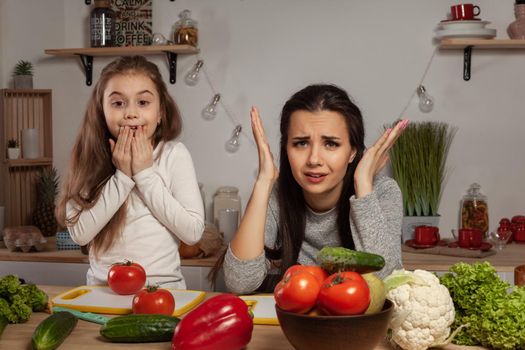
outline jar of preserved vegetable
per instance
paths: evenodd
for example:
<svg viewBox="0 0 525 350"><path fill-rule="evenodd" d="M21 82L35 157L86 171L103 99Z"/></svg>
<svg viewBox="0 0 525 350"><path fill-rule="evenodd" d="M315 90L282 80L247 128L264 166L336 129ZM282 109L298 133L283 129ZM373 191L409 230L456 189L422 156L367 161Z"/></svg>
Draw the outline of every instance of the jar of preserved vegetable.
<svg viewBox="0 0 525 350"><path fill-rule="evenodd" d="M198 43L198 33L197 22L190 18L191 12L186 9L179 14L180 19L175 23L174 28L174 40L175 44L182 44L191 45L197 47Z"/></svg>
<svg viewBox="0 0 525 350"><path fill-rule="evenodd" d="M472 183L469 188L466 195L463 197L461 207L461 228L478 229L482 231L486 239L489 227L489 223L487 199L480 191L480 185L476 183Z"/></svg>

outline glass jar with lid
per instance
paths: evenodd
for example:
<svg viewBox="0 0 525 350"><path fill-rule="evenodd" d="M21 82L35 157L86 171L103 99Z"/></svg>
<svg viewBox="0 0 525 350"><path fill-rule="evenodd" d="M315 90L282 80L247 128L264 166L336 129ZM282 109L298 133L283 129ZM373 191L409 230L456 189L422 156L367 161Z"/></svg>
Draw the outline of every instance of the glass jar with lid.
<svg viewBox="0 0 525 350"><path fill-rule="evenodd" d="M462 200L461 209L461 228L474 229L481 230L485 238L487 237L489 226L489 224L487 197L480 192L481 186L477 183L470 184L470 186Z"/></svg>
<svg viewBox="0 0 525 350"><path fill-rule="evenodd" d="M233 186L222 186L224 187L219 187L213 198L213 217L214 223L218 226L219 214L221 210L225 210L229 209L238 211L238 216L240 221L241 211L241 201L240 197L238 193L238 188Z"/></svg>
<svg viewBox="0 0 525 350"><path fill-rule="evenodd" d="M179 13L179 17L180 19L175 23L174 28L174 40L175 44L186 45L198 46L198 31L197 22L191 18L191 11L186 9Z"/></svg>

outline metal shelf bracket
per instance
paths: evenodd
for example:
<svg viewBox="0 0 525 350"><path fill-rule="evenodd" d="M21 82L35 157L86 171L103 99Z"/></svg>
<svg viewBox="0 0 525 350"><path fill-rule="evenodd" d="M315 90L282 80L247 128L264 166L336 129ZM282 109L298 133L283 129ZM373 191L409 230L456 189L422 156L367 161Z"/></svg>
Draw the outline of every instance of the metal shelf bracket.
<svg viewBox="0 0 525 350"><path fill-rule="evenodd" d="M469 81L471 77L471 58L473 45L469 45L464 48L464 56L463 73L463 77L464 81Z"/></svg>
<svg viewBox="0 0 525 350"><path fill-rule="evenodd" d="M177 54L172 52L166 51L166 53L168 61L170 78L170 82L171 84L175 84L176 80L176 76L177 58Z"/></svg>
<svg viewBox="0 0 525 350"><path fill-rule="evenodd" d="M93 63L93 56L79 54L79 56L81 60L82 65L83 65L86 78L86 85L91 86L92 84Z"/></svg>

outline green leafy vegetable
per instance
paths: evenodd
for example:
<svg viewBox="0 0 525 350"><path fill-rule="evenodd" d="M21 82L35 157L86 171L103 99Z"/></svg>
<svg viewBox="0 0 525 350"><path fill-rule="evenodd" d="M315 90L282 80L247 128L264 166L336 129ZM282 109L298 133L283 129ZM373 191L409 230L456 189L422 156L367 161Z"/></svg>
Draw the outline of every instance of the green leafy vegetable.
<svg viewBox="0 0 525 350"><path fill-rule="evenodd" d="M10 323L22 323L27 321L31 316L33 311L42 311L46 308L48 300L48 295L33 284L22 284L16 275L8 275L0 278L0 317L4 317Z"/></svg>
<svg viewBox="0 0 525 350"><path fill-rule="evenodd" d="M450 268L450 272L440 278L441 283L448 288L454 303L456 314L453 329L463 324L469 324L454 338L454 343L464 345L480 345L491 348L508 350L525 348L525 287L512 287L506 282L500 279L494 267L488 262L470 264L464 263L457 263Z"/></svg>

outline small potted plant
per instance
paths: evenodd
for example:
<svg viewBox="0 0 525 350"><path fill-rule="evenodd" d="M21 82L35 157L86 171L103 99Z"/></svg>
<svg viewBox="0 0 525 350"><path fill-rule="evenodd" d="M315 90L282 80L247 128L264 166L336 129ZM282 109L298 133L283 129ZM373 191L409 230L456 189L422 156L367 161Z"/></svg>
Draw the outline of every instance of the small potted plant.
<svg viewBox="0 0 525 350"><path fill-rule="evenodd" d="M9 139L7 143L7 151L8 159L18 159L20 155L20 151L19 144L18 140L14 139Z"/></svg>
<svg viewBox="0 0 525 350"><path fill-rule="evenodd" d="M451 127L446 123L434 121L427 122L414 122L409 124L390 151L390 157L394 178L400 187L403 197L403 209L404 213L403 224L403 242L412 239L414 228L421 225L438 226L439 222L439 215L438 211L444 182L446 177L446 162L450 146L456 131L456 127Z"/></svg>
<svg viewBox="0 0 525 350"><path fill-rule="evenodd" d="M14 69L13 74L14 89L33 89L33 65L31 62L24 60L19 60Z"/></svg>

